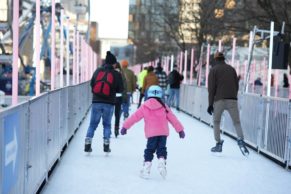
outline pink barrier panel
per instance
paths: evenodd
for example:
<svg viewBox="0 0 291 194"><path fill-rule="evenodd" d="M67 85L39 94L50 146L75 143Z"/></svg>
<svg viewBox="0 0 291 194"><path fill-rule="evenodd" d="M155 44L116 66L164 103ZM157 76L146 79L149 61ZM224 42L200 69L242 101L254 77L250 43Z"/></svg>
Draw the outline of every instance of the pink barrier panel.
<svg viewBox="0 0 291 194"><path fill-rule="evenodd" d="M190 75L190 84L193 84L193 75L194 61L194 48L192 48L191 51L191 60Z"/></svg>
<svg viewBox="0 0 291 194"><path fill-rule="evenodd" d="M183 53L181 50L180 54L179 63L179 73L182 74L182 70L183 60Z"/></svg>
<svg viewBox="0 0 291 194"><path fill-rule="evenodd" d="M39 96L40 92L40 45L38 41L36 41L35 46L35 59L36 71L35 78L36 76L35 91L35 95L38 96ZM40 0L36 0L36 11L35 26L35 30L36 40L40 40L40 27L41 29L40 22Z"/></svg>

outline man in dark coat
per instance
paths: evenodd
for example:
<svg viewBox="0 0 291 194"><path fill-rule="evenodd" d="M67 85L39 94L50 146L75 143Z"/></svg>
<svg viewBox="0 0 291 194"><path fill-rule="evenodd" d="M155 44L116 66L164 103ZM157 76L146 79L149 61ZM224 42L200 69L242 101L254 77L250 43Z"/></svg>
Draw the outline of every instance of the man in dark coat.
<svg viewBox="0 0 291 194"><path fill-rule="evenodd" d="M121 74L114 70L113 65L117 63L115 56L108 51L107 53L104 65L96 70L93 75L90 83L92 90L93 96L92 100L91 117L85 140L85 147L84 152L92 152L91 143L92 145L92 140L95 131L102 117L103 129L103 133L104 145L103 150L107 153L111 151L109 146L110 142L111 132L111 122L113 114L116 97L116 93L123 93L123 87Z"/></svg>
<svg viewBox="0 0 291 194"><path fill-rule="evenodd" d="M213 112L214 135L216 142L216 146L211 149L212 152L222 152L222 148L223 142L220 137L220 123L222 114L224 110L228 111L231 117L235 127L237 133L238 139L238 144L243 154L245 155L249 153L245 145L243 133L241 126L238 108L237 98L238 90L239 89L236 70L231 66L225 63L225 59L223 53L219 52L215 54L215 60L216 64L212 67L208 76L208 80L209 106L207 111L211 116Z"/></svg>
<svg viewBox="0 0 291 194"><path fill-rule="evenodd" d="M178 111L180 110L179 107L180 86L184 78L177 70L177 66L174 66L174 68L169 75L168 82L170 87L169 92L169 96L167 100L167 104L170 108L170 106L175 106ZM175 98L175 103L174 101Z"/></svg>

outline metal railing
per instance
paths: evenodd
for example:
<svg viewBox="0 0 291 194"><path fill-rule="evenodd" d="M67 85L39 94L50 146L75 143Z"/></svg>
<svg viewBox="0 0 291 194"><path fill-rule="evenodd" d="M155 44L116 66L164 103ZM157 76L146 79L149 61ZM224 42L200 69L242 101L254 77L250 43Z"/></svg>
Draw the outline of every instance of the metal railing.
<svg viewBox="0 0 291 194"><path fill-rule="evenodd" d="M59 159L62 151L68 143L84 118L91 104L91 92L88 82L82 84L68 87L42 94L40 97L33 98L18 105L0 111L0 137L1 141L0 148L0 159L1 163L0 174L0 193L19 194L32 194L37 192L44 180L46 180L52 167Z"/></svg>
<svg viewBox="0 0 291 194"><path fill-rule="evenodd" d="M286 165L286 167L291 166L291 103L288 99L271 97L267 97L255 94L238 94L239 102L238 100L241 122L246 142L252 146L257 148L258 152L262 152ZM208 101L208 93L207 88L184 84L181 86L180 95L180 109L200 120L210 125L213 125L212 117L207 113ZM221 130L225 133L227 133L234 137L237 137L232 121L228 112L224 112L222 116L221 125Z"/></svg>

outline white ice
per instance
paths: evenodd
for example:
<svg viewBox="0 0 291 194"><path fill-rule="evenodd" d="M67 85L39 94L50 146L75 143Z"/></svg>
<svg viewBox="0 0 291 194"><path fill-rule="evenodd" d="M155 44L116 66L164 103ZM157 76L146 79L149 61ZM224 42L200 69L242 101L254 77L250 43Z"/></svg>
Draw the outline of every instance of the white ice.
<svg viewBox="0 0 291 194"><path fill-rule="evenodd" d="M84 144L84 139L89 122L90 114L89 113L58 164L42 192L44 194L158 194L203 194L207 193L212 194L291 194L291 172L283 168L271 161L251 150L248 159L241 154L235 140L222 136L225 141L223 148L223 154L219 156L214 155L210 152L210 148L215 144L213 137L213 132L210 127L187 115L181 112L175 112L176 115L185 126L186 139L179 139L178 135L172 127L171 129L167 144L168 151L167 168L168 173L166 180L162 179L157 170L157 159L154 157L150 180L146 180L139 177L139 172L142 166L143 160L143 153L146 143L143 131L143 121L138 123L128 131L128 135L111 138L111 147L112 151L107 158L103 152L102 131L102 127L101 122L96 131L93 141L93 151L90 156L83 152Z"/></svg>

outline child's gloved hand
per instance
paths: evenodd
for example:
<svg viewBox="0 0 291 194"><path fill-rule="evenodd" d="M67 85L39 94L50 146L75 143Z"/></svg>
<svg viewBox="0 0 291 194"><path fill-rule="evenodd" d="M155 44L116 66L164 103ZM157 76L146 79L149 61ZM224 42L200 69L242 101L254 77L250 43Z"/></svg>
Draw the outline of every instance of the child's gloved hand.
<svg viewBox="0 0 291 194"><path fill-rule="evenodd" d="M127 133L127 129L123 128L122 128L120 132L122 134L120 135L125 135Z"/></svg>
<svg viewBox="0 0 291 194"><path fill-rule="evenodd" d="M185 132L184 131L180 131L179 133L179 137L183 139L184 137L185 139Z"/></svg>

